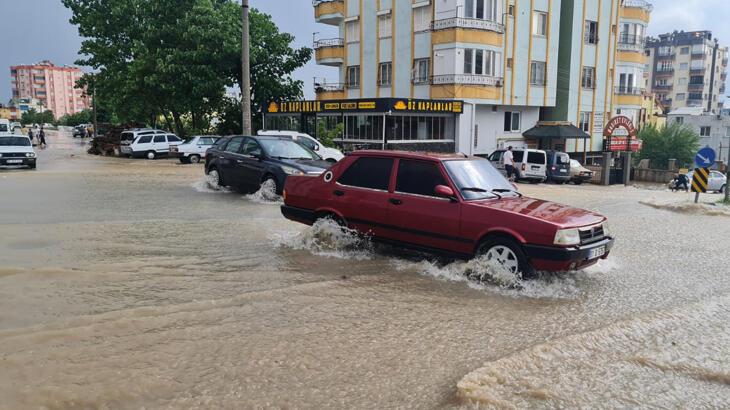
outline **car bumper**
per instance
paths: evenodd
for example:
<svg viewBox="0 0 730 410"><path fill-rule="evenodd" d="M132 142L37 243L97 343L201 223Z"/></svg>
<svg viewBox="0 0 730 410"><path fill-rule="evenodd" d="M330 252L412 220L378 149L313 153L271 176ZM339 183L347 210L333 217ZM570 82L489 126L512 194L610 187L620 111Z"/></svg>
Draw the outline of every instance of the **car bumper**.
<svg viewBox="0 0 730 410"><path fill-rule="evenodd" d="M569 181L571 177L569 175L565 174L551 174L548 178L554 181L561 181L565 182Z"/></svg>
<svg viewBox="0 0 730 410"><path fill-rule="evenodd" d="M573 175L571 178L572 180L589 181L593 178L593 175L585 175L576 174L578 175Z"/></svg>
<svg viewBox="0 0 730 410"><path fill-rule="evenodd" d="M36 158L29 158L0 158L0 166L32 166L36 164Z"/></svg>
<svg viewBox="0 0 730 410"><path fill-rule="evenodd" d="M309 225L313 224L316 218L315 212L311 210L300 208L285 205L281 205L281 211L282 215L286 218L297 222L304 223Z"/></svg>
<svg viewBox="0 0 730 410"><path fill-rule="evenodd" d="M600 241L586 245L564 248L560 247L533 245L525 245L524 248L526 255L535 269L549 271L565 271L581 269L596 263L598 260L607 258L614 245L614 238L606 238ZM601 247L604 251L602 255L596 257L592 257Z"/></svg>
<svg viewBox="0 0 730 410"><path fill-rule="evenodd" d="M133 151L132 152L132 148L128 146L123 145L121 146L120 147L120 152L123 154L131 155Z"/></svg>

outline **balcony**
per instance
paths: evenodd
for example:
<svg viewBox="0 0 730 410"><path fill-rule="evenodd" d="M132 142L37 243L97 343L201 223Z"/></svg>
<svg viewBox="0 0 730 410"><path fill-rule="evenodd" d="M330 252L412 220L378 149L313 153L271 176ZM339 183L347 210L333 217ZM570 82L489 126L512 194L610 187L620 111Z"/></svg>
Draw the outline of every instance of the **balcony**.
<svg viewBox="0 0 730 410"><path fill-rule="evenodd" d="M706 68L705 67L697 68L692 68L691 66L690 70L690 74L704 74L706 70Z"/></svg>
<svg viewBox="0 0 730 410"><path fill-rule="evenodd" d="M314 7L315 17L316 22L324 24L334 25L338 26L345 17L345 4L344 0L313 0L312 3Z"/></svg>
<svg viewBox="0 0 730 410"><path fill-rule="evenodd" d="M317 100L341 99L345 98L345 83L320 83L314 82L314 90L317 96Z"/></svg>
<svg viewBox="0 0 730 410"><path fill-rule="evenodd" d="M623 7L630 8L639 8L645 11L646 12L652 12L653 10L653 5L648 2L644 0L624 0L623 5Z"/></svg>
<svg viewBox="0 0 730 410"><path fill-rule="evenodd" d="M637 87L623 86L617 86L619 87L615 87L614 92L617 95L641 95L643 94L645 90Z"/></svg>
<svg viewBox="0 0 730 410"><path fill-rule="evenodd" d="M721 76L720 76L723 81L725 81L727 77L727 73L722 73Z"/></svg>
<svg viewBox="0 0 730 410"><path fill-rule="evenodd" d="M504 33L504 28L502 24L498 22L490 20L456 17L451 18L432 21L431 28L433 31L439 30L443 30L456 28L489 31L500 33Z"/></svg>
<svg viewBox="0 0 730 410"><path fill-rule="evenodd" d="M315 41L313 47L315 50L315 58L318 65L338 66L344 64L345 58L345 54L344 39L340 38L334 38L330 39L324 39Z"/></svg>
<svg viewBox="0 0 730 410"><path fill-rule="evenodd" d="M673 84L662 84L660 85L658 84L654 86L653 89L659 91L667 91L672 89L673 88Z"/></svg>
<svg viewBox="0 0 730 410"><path fill-rule="evenodd" d="M720 94L724 95L726 90L726 89L724 85L719 88L719 94Z"/></svg>
<svg viewBox="0 0 730 410"><path fill-rule="evenodd" d="M688 107L702 107L704 104L704 100L700 98L688 98L686 101Z"/></svg>
<svg viewBox="0 0 730 410"><path fill-rule="evenodd" d="M645 42L645 37L621 33L618 40L618 47L617 45L619 51L625 51L644 52Z"/></svg>
<svg viewBox="0 0 730 410"><path fill-rule="evenodd" d="M470 85L498 87L502 87L502 77L491 76L487 75L465 74L448 74L444 75L435 75L431 77L431 85Z"/></svg>
<svg viewBox="0 0 730 410"><path fill-rule="evenodd" d="M700 92L704 90L705 84L703 83L690 83L688 86L688 90L691 91L700 91Z"/></svg>
<svg viewBox="0 0 730 410"><path fill-rule="evenodd" d="M722 65L725 66L729 65L728 64L728 58L724 58L722 61Z"/></svg>
<svg viewBox="0 0 730 410"><path fill-rule="evenodd" d="M674 68L672 67L657 67L657 71L656 75L662 76L663 75L673 75L674 71Z"/></svg>

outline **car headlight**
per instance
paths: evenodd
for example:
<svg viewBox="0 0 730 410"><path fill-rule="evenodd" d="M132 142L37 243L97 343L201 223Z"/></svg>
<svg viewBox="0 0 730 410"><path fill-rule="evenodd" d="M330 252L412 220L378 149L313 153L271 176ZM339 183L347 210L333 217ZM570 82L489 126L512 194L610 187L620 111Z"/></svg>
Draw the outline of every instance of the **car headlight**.
<svg viewBox="0 0 730 410"><path fill-rule="evenodd" d="M602 227L604 235L604 236L609 237L613 237L612 231L611 231L607 222L603 222Z"/></svg>
<svg viewBox="0 0 730 410"><path fill-rule="evenodd" d="M579 232L577 228L572 228L568 229L560 229L556 231L554 242L555 245L564 245L562 246L576 245L580 244L580 236Z"/></svg>
<svg viewBox="0 0 730 410"><path fill-rule="evenodd" d="M286 166L282 166L282 170L288 175L305 175L303 174L305 173L298 169Z"/></svg>
<svg viewBox="0 0 730 410"><path fill-rule="evenodd" d="M36 154L34 153L26 153L26 157L31 158L37 157L36 156Z"/></svg>

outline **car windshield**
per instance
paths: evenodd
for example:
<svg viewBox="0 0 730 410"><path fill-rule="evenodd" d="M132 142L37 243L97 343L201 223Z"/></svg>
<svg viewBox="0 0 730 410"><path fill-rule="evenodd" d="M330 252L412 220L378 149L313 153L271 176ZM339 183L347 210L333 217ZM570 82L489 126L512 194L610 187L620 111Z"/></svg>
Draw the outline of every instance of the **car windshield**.
<svg viewBox="0 0 730 410"><path fill-rule="evenodd" d="M296 159L317 160L321 159L316 153L293 141L288 139L260 139L259 141L267 155L274 158L283 159Z"/></svg>
<svg viewBox="0 0 730 410"><path fill-rule="evenodd" d="M576 168L582 167L581 166L581 164L576 160L571 160L570 162L570 166Z"/></svg>
<svg viewBox="0 0 730 410"><path fill-rule="evenodd" d="M25 137L0 137L0 146L31 146L31 142L29 138Z"/></svg>
<svg viewBox="0 0 730 410"><path fill-rule="evenodd" d="M467 200L498 198L505 195L519 195L512 184L486 159L471 159L469 160L452 160L443 162L447 171L455 185L461 192L463 197Z"/></svg>
<svg viewBox="0 0 730 410"><path fill-rule="evenodd" d="M569 164L570 160L569 156L567 154L563 153L560 153L556 155L556 163L560 165Z"/></svg>

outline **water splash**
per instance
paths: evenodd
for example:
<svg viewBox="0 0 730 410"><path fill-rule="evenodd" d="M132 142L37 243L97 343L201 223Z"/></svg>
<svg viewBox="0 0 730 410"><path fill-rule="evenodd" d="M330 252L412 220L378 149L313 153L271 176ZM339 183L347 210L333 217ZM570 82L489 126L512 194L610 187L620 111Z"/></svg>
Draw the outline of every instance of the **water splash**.
<svg viewBox="0 0 730 410"><path fill-rule="evenodd" d="M212 180L207 174L205 177L197 181L191 185L193 189L198 192L205 193L230 193L231 191L229 188L217 185Z"/></svg>
<svg viewBox="0 0 730 410"><path fill-rule="evenodd" d="M272 179L268 179L262 183L260 189L254 193L245 196L245 198L253 202L263 204L269 204L274 203L279 204L283 203L282 197L276 193L276 184Z"/></svg>
<svg viewBox="0 0 730 410"><path fill-rule="evenodd" d="M365 260L373 258L373 249L371 241L357 231L341 226L336 222L330 219L320 219L311 226L295 234L283 235L274 238L275 246L298 250L306 250L315 255L343 259Z"/></svg>

